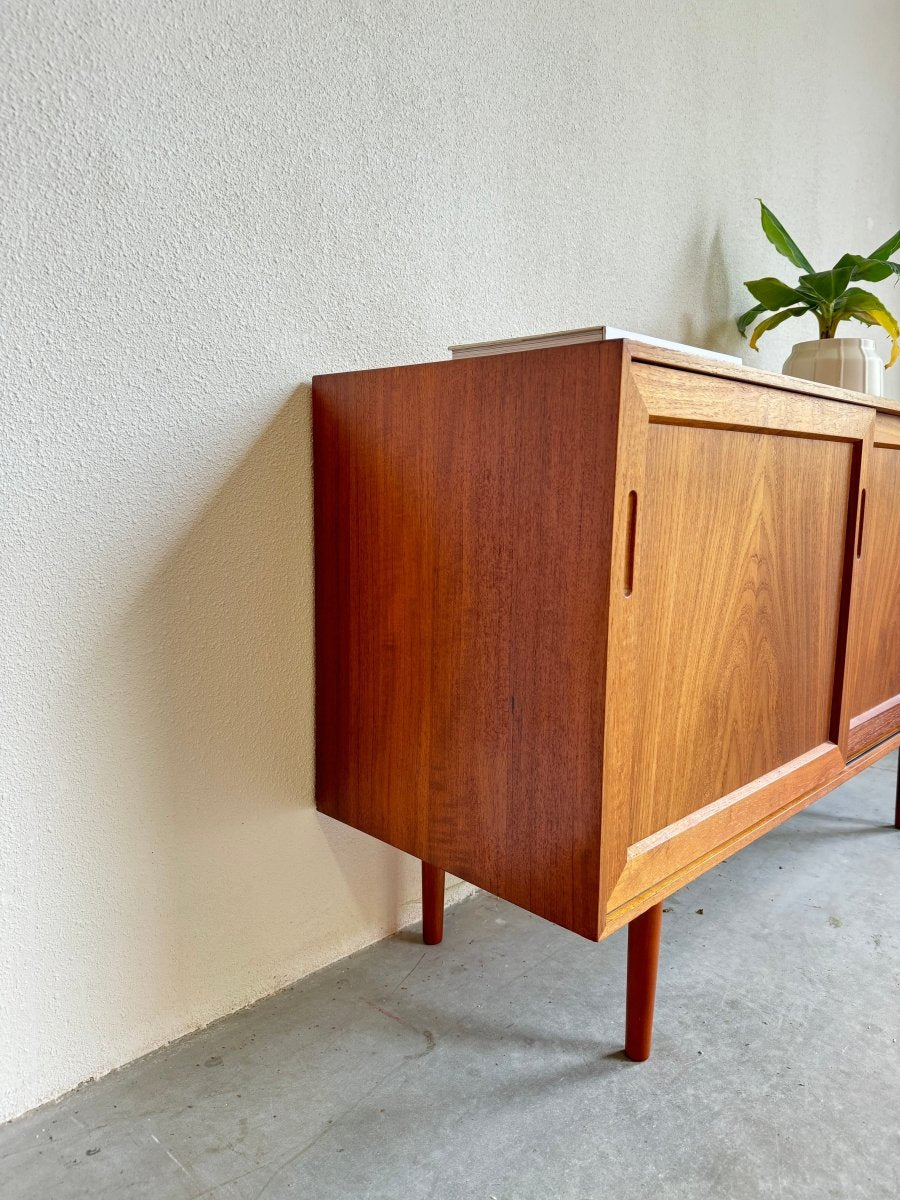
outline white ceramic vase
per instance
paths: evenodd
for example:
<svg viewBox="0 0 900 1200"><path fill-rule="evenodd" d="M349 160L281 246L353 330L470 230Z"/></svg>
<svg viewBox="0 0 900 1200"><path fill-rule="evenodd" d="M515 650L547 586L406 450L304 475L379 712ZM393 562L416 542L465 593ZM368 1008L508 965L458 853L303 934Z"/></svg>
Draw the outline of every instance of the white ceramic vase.
<svg viewBox="0 0 900 1200"><path fill-rule="evenodd" d="M876 396L882 396L884 383L884 363L875 350L874 340L867 338L829 338L797 343L782 368L785 374Z"/></svg>

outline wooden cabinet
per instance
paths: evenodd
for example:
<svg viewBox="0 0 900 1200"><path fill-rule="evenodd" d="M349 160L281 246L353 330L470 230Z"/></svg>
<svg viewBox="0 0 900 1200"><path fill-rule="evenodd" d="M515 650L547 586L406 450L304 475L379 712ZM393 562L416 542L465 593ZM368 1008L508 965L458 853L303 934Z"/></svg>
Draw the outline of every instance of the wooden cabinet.
<svg viewBox="0 0 900 1200"><path fill-rule="evenodd" d="M900 743L900 405L619 341L318 377L313 392L316 527L317 803L320 809L425 861L427 911L435 912L445 869L588 938L599 938L656 907L662 898ZM646 1009L646 953L659 912L633 939L634 1012ZM440 940L431 915L425 939Z"/></svg>

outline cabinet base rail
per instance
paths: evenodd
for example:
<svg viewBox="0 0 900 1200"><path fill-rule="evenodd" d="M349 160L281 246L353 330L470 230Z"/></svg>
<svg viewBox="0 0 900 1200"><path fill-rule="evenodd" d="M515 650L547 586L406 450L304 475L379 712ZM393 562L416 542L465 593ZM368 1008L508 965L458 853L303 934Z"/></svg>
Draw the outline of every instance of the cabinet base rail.
<svg viewBox="0 0 900 1200"><path fill-rule="evenodd" d="M649 1058L651 1050L663 907L662 900L628 922L625 1054L631 1061L644 1062ZM422 862L423 940L426 945L436 945L442 942L445 886L445 871L426 862ZM898 762L895 819L895 827L900 830L900 762Z"/></svg>

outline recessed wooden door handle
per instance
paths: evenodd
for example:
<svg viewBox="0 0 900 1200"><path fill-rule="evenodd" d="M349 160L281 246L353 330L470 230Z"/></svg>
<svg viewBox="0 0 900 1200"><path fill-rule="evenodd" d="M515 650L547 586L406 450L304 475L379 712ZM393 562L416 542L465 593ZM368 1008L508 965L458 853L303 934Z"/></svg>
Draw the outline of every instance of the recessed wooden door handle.
<svg viewBox="0 0 900 1200"><path fill-rule="evenodd" d="M626 517L626 546L624 584L624 595L630 596L633 590L635 555L637 514L637 491L631 490L627 496Z"/></svg>
<svg viewBox="0 0 900 1200"><path fill-rule="evenodd" d="M863 539L863 533L866 499L866 490L862 489L860 500L858 534L857 539L856 556L858 560L861 556Z"/></svg>

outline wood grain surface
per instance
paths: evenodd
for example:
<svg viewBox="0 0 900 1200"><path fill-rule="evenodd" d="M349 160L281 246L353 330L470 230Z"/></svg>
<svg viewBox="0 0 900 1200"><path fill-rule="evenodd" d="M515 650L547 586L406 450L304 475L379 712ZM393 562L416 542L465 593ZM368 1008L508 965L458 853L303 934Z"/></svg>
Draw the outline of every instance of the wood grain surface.
<svg viewBox="0 0 900 1200"><path fill-rule="evenodd" d="M887 397L877 397L837 387L748 366L727 363L683 352L656 347L632 340L624 340L626 356L635 364L649 364L673 368L673 372L684 372L693 377L694 384L706 378L725 380L762 388L774 395L786 390L793 395L805 395L821 400L834 401L900 416L900 400Z"/></svg>
<svg viewBox="0 0 900 1200"><path fill-rule="evenodd" d="M858 586L861 600L861 627L850 677L852 692L851 750L855 753L900 728L900 439L898 435L898 445L876 444L870 457ZM887 432L882 424L881 438L887 439Z"/></svg>
<svg viewBox="0 0 900 1200"><path fill-rule="evenodd" d="M320 378L314 382L314 443L316 490L317 800L319 809L564 926L598 936L601 772L608 574L618 386L606 383L597 345Z"/></svg>
<svg viewBox="0 0 900 1200"><path fill-rule="evenodd" d="M727 813L722 826L714 819L709 826L699 825L689 832L676 853L671 855L671 869L661 868L659 863L649 863L636 846L636 856L626 867L627 874L621 877L607 912L603 931L604 937L628 924L639 914L730 857L745 846L756 840L900 747L900 732L873 746L845 765L835 748L830 749L826 768L818 783L798 789L795 780L790 780L777 792L778 800L774 805L769 803L770 793L748 795L743 812ZM804 769L803 779L809 778Z"/></svg>
<svg viewBox="0 0 900 1200"><path fill-rule="evenodd" d="M630 361L623 373L617 464L612 580L627 556L629 496L636 492L635 557L628 590L611 587L603 809L601 907L607 931L649 891L664 895L667 882L715 857L718 848L755 829L758 837L772 814L782 811L844 767L849 713L844 676L850 629L861 474L877 417L873 407L818 399L783 385L774 390L728 373L675 371L656 362Z"/></svg>
<svg viewBox="0 0 900 1200"><path fill-rule="evenodd" d="M851 460L850 444L742 431L650 424L641 549L635 572L635 587L642 597L641 735L636 741L638 794L633 812L632 841L637 841L828 741Z"/></svg>

